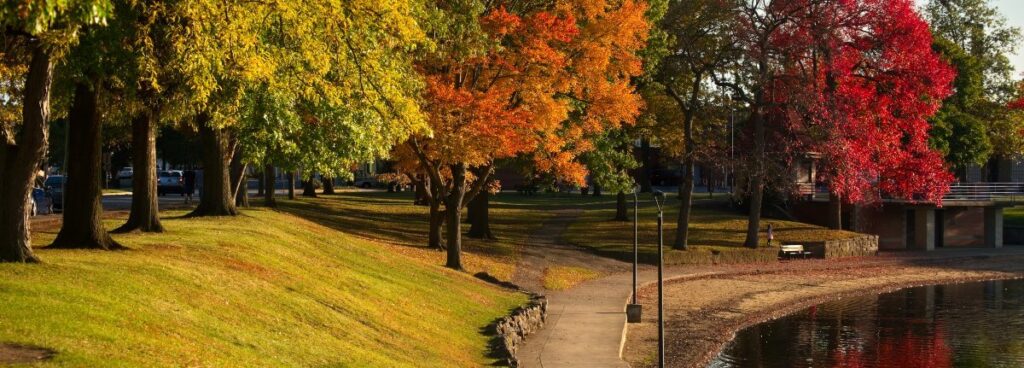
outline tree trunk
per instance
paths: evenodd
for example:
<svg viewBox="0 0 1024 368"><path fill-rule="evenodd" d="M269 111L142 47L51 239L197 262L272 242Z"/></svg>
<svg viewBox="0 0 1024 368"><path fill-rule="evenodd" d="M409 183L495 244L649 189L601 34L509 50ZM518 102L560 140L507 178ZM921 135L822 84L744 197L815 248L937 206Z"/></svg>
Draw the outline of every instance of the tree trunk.
<svg viewBox="0 0 1024 368"><path fill-rule="evenodd" d="M79 82L75 87L74 97L69 114L69 130L68 153L73 159L67 162L67 183L63 192L64 204L63 223L60 231L50 248L60 248L116 249L122 246L114 241L103 227L102 218L103 210L101 202L102 194L102 129L98 107L98 89Z"/></svg>
<svg viewBox="0 0 1024 368"><path fill-rule="evenodd" d="M619 191L616 196L616 214L613 220L616 221L629 221L626 197L625 192Z"/></svg>
<svg viewBox="0 0 1024 368"><path fill-rule="evenodd" d="M447 238L446 245L447 254L446 267L458 270L462 270L461 255L461 220L462 204L466 189L466 166L462 163L458 163L450 166L452 181L451 191L445 199L445 211L447 219L447 225L446 234Z"/></svg>
<svg viewBox="0 0 1024 368"><path fill-rule="evenodd" d="M115 233L128 232L138 230L142 232L164 232L163 228L159 218L159 210L157 194L156 147L155 123L152 115L148 112L142 112L132 120L132 162L134 173L132 177L132 200L130 214L125 224L114 230Z"/></svg>
<svg viewBox="0 0 1024 368"><path fill-rule="evenodd" d="M597 197L601 196L602 192L601 191L601 187L600 185L595 183L593 186L593 196Z"/></svg>
<svg viewBox="0 0 1024 368"><path fill-rule="evenodd" d="M256 174L259 178L258 182L257 191L257 197L261 197L264 196L265 188L265 176L263 172L257 172Z"/></svg>
<svg viewBox="0 0 1024 368"><path fill-rule="evenodd" d="M641 145L639 154L640 164L641 165L638 171L638 182L640 186L640 191L643 193L647 193L652 192L652 163L650 161L651 151L650 140L642 136L641 141Z"/></svg>
<svg viewBox="0 0 1024 368"><path fill-rule="evenodd" d="M328 177L321 174L322 186L322 194L336 194L334 187L333 177Z"/></svg>
<svg viewBox="0 0 1024 368"><path fill-rule="evenodd" d="M32 250L28 217L30 210L27 198L31 193L37 169L46 152L51 84L53 76L53 63L50 55L38 41L31 41L32 57L29 65L23 93L22 120L23 124L14 146L3 133L0 133L0 174L3 178L0 182L0 262L39 262Z"/></svg>
<svg viewBox="0 0 1024 368"><path fill-rule="evenodd" d="M265 189L263 196L264 200L264 205L268 207L276 207L275 193L276 191L276 175L274 166L271 164L264 164L263 181Z"/></svg>
<svg viewBox="0 0 1024 368"><path fill-rule="evenodd" d="M683 174L681 186L679 187L680 209L677 219L676 239L673 245L673 249L684 250L688 249L688 226L692 208L692 203L694 184L694 163L690 155L684 159L683 168ZM691 151L687 147L686 151Z"/></svg>
<svg viewBox="0 0 1024 368"><path fill-rule="evenodd" d="M830 193L828 212L828 224L830 229L837 230L842 230L842 199L841 195L834 193Z"/></svg>
<svg viewBox="0 0 1024 368"><path fill-rule="evenodd" d="M748 227L744 246L751 248L757 248L759 244L759 224L763 199L764 189L763 175L765 138L765 130L763 116L760 112L755 112L753 117L754 133L754 155L752 159L755 160L753 172L750 175L750 207L748 217Z"/></svg>
<svg viewBox="0 0 1024 368"><path fill-rule="evenodd" d="M287 174L287 193L289 201L295 199L295 179L296 175L295 171L289 171Z"/></svg>
<svg viewBox="0 0 1024 368"><path fill-rule="evenodd" d="M307 197L315 198L317 197L314 180L315 174L311 174L309 178L305 179L303 182L303 189L302 196Z"/></svg>
<svg viewBox="0 0 1024 368"><path fill-rule="evenodd" d="M247 179L246 175L247 165L242 163L242 154L240 146L236 146L235 152L233 153L230 165L230 169L231 189L236 207L249 207L248 194Z"/></svg>
<svg viewBox="0 0 1024 368"><path fill-rule="evenodd" d="M209 118L206 114L202 114L196 118L198 127L200 141L202 145L203 181L203 186L200 196L200 203L189 216L237 216L237 209L235 205L229 172L229 164L233 155L229 147L228 137L223 131L210 126Z"/></svg>
<svg viewBox="0 0 1024 368"><path fill-rule="evenodd" d="M429 223L428 248L440 250L443 249L442 238L442 228L444 224L445 213L441 209L441 200L430 201Z"/></svg>
<svg viewBox="0 0 1024 368"><path fill-rule="evenodd" d="M484 189L474 197L468 204L468 209L471 226L468 235L473 238L484 239L495 239L493 234L489 225L489 193Z"/></svg>
<svg viewBox="0 0 1024 368"><path fill-rule="evenodd" d="M688 248L688 226L691 212L694 187L694 156L693 121L699 99L703 78L701 73L695 73L689 92L688 100L684 100L669 84L666 88L684 112L683 130L684 136L684 150L682 166L682 181L679 188L680 208L677 220L676 238L673 245L673 249L684 250ZM709 194L712 181L708 180Z"/></svg>
<svg viewBox="0 0 1024 368"><path fill-rule="evenodd" d="M426 179L422 180L418 180L414 182L414 205L429 205L428 193L425 182L426 182Z"/></svg>

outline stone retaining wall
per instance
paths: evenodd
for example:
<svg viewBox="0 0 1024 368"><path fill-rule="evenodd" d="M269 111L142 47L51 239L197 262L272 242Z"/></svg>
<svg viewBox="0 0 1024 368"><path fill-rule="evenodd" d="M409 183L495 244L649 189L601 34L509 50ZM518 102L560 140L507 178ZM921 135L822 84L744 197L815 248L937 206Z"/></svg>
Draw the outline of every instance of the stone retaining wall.
<svg viewBox="0 0 1024 368"><path fill-rule="evenodd" d="M878 251L878 243L879 237L876 235L861 235L852 238L826 241L822 243L808 245L807 250L811 252L815 257L828 259L845 257L868 256L876 255Z"/></svg>
<svg viewBox="0 0 1024 368"><path fill-rule="evenodd" d="M499 341L497 348L500 354L504 354L510 367L518 367L518 360L516 354L518 348L523 342L527 336L541 329L546 319L548 300L543 296L533 296L528 304L515 310L511 315L502 318L497 322L495 326Z"/></svg>

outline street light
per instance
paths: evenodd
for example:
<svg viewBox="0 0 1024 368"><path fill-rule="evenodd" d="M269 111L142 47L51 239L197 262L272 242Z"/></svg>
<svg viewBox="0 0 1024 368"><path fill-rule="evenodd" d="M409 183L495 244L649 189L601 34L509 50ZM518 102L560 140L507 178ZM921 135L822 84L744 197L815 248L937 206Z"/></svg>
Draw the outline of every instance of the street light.
<svg viewBox="0 0 1024 368"><path fill-rule="evenodd" d="M657 274L658 282L658 325L659 347L659 368L665 368L665 349L664 326L663 267L663 209L662 205L665 201L665 193L657 189L653 194L655 202L658 208L657 226L658 230L658 270Z"/></svg>
<svg viewBox="0 0 1024 368"><path fill-rule="evenodd" d="M639 185L633 186L634 203L633 236L634 234L633 245L634 256L633 265L633 285L631 303L627 305L626 313L628 323L640 323L642 319L642 305L638 304L637 297L637 283L638 261L638 199Z"/></svg>

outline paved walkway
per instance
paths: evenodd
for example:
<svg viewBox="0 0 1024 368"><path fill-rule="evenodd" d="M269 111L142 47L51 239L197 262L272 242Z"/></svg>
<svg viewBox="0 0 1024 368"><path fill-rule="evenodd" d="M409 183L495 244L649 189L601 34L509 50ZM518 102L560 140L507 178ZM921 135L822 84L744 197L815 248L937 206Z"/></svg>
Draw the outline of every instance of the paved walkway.
<svg viewBox="0 0 1024 368"><path fill-rule="evenodd" d="M615 367L629 367L619 356L626 322L624 306L632 290L632 272L625 272L586 282L574 288L561 292L549 294L548 318L543 329L536 334L528 337L526 343L518 352L523 367L585 367L592 368ZM646 266L639 274L638 281L641 285L656 280L656 270ZM672 268L665 273L666 278L699 272L695 269ZM649 305L643 313L657 313Z"/></svg>

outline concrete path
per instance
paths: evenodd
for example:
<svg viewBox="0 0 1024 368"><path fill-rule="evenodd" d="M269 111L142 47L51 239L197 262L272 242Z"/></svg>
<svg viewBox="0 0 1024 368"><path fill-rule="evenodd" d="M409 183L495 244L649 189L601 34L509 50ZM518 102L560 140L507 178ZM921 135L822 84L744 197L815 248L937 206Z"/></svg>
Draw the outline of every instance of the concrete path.
<svg viewBox="0 0 1024 368"><path fill-rule="evenodd" d="M517 354L524 367L588 367L592 368L613 367L629 367L619 356L626 322L624 307L632 291L632 272L625 272L586 282L574 288L559 293L549 294L548 318L543 329L536 334L528 337L526 343ZM656 280L656 272L647 267L639 275L640 284ZM666 273L666 277L680 276L689 272L682 269L674 269ZM656 313L654 309L647 308L643 313Z"/></svg>

